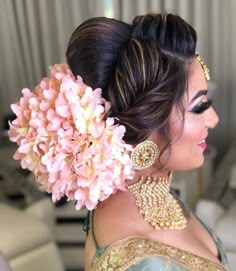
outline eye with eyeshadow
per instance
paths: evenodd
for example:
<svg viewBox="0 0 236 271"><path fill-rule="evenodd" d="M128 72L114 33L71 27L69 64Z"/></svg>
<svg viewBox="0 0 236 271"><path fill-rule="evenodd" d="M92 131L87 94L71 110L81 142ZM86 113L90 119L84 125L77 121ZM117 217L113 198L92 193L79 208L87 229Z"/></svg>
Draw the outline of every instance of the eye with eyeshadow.
<svg viewBox="0 0 236 271"><path fill-rule="evenodd" d="M212 103L212 101L210 100L208 100L204 102L202 101L200 102L195 106L194 107L190 112L197 114L200 114L207 110L207 109L211 107Z"/></svg>

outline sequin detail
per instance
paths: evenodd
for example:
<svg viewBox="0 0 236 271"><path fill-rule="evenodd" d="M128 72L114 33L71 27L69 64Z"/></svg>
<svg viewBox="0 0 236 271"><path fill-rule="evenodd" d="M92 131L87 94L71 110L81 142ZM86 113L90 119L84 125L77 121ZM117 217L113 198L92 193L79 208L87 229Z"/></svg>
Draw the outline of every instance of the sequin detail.
<svg viewBox="0 0 236 271"><path fill-rule="evenodd" d="M225 267L220 264L215 263L209 260L199 256L192 254L188 252L153 240L142 237L132 237L116 242L107 248L107 249L101 257L96 257L93 262L92 271L122 271L126 270L133 265L138 263L148 257L165 257L172 260L177 262L184 267L190 270L199 271L228 271Z"/></svg>

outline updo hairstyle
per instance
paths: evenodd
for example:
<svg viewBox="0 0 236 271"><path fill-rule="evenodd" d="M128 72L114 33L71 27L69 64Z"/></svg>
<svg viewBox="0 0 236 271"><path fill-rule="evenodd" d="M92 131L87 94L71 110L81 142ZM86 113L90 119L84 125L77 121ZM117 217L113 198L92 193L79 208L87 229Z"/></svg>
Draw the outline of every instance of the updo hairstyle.
<svg viewBox="0 0 236 271"><path fill-rule="evenodd" d="M142 16L137 16L131 25L118 20L100 17L90 19L81 24L72 34L66 54L68 64L75 76L80 75L85 83L93 88L101 88L103 97L112 103L108 116L117 118L118 122L126 127L126 131L124 139L126 143L135 145L145 140L152 131L157 131L166 144L162 151L169 148L176 138L172 138L170 134L169 116L174 105L180 113L182 120L180 134L184 121L184 113L183 96L187 89L190 67L195 55L197 38L195 30L179 16L168 14L150 14Z"/></svg>

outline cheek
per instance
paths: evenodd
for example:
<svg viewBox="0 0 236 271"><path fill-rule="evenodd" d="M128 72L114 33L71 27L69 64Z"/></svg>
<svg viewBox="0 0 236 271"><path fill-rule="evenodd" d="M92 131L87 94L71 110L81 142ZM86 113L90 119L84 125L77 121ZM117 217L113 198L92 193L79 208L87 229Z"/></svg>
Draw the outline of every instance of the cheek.
<svg viewBox="0 0 236 271"><path fill-rule="evenodd" d="M187 149L187 151L191 151L189 144L196 144L201 140L204 133L203 128L204 128L201 121L193 116L189 116L187 117L186 117L184 125L182 131L181 136L180 134L179 138L175 138L175 142L172 147L175 148L175 147ZM176 135L178 130L175 129L173 134Z"/></svg>
<svg viewBox="0 0 236 271"><path fill-rule="evenodd" d="M180 140L183 141L196 141L197 139L197 143L200 139L200 134L201 136L202 132L201 124L197 122L189 122L187 123L186 123L183 129L183 131Z"/></svg>
<svg viewBox="0 0 236 271"><path fill-rule="evenodd" d="M181 136L178 132L180 126L174 125L172 130L174 142L171 147L171 153L168 160L167 167L173 170L186 170L191 169L195 167L198 167L200 163L202 163L202 157L199 157L199 153L200 149L199 150L198 142L201 140L204 133L203 128L202 122L193 118L186 118L182 131ZM200 158L196 161L195 161L197 157ZM200 159L201 161L197 161ZM193 163L197 163L196 165Z"/></svg>

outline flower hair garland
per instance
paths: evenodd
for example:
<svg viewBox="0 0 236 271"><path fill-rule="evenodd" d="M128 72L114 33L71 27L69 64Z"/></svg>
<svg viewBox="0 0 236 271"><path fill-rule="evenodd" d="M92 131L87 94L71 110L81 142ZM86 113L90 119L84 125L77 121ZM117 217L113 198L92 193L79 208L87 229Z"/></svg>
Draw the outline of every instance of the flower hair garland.
<svg viewBox="0 0 236 271"><path fill-rule="evenodd" d="M21 167L33 172L41 187L51 194L53 201L57 201L64 195L70 200L76 200L76 209L81 209L84 205L90 210L95 208L99 201L103 201L118 190L125 190L125 179L133 178L134 172L129 153L132 149L131 145L126 144L122 139L125 132L125 126L115 124L115 118L108 118L104 121L104 116L108 111L111 105L101 96L102 90L98 88L94 90L83 83L81 77L75 78L66 64L56 64L50 68L51 76L43 79L33 92L28 89L22 89L23 96L18 103L10 105L17 118L10 124L9 137L11 141L16 142L19 147L14 155L14 159L21 160Z"/></svg>

